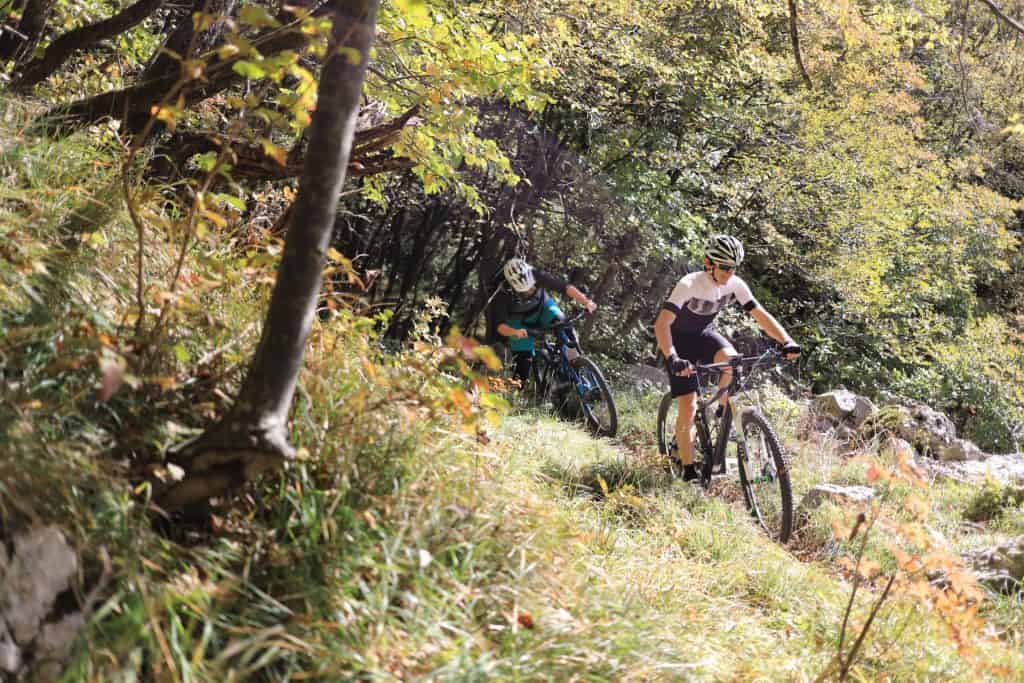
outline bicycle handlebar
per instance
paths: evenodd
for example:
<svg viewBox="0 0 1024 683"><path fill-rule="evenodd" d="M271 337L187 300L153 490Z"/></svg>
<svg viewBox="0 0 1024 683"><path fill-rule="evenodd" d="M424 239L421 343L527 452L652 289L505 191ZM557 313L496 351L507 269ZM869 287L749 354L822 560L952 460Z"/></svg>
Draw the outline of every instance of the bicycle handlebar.
<svg viewBox="0 0 1024 683"><path fill-rule="evenodd" d="M587 311L584 309L571 317L559 322L546 326L525 326L521 329L525 329L530 336L540 336L545 333L568 327L582 319L587 315Z"/></svg>
<svg viewBox="0 0 1024 683"><path fill-rule="evenodd" d="M757 356L737 356L723 362L707 364L694 364L695 370L699 373L707 373L711 371L729 367L748 367L753 368L761 365L776 364L786 359L781 349L772 348Z"/></svg>

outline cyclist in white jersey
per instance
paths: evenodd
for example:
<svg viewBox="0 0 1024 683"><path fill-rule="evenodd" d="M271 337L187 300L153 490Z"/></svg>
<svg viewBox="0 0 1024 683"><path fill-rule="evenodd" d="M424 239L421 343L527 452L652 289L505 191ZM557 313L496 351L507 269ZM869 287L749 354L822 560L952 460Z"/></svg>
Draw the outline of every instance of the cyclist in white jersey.
<svg viewBox="0 0 1024 683"><path fill-rule="evenodd" d="M775 318L757 303L747 284L734 272L744 258L744 248L736 237L718 234L711 237L706 247L703 271L689 274L680 279L662 308L655 323L655 332L659 348L666 358L672 394L679 402L676 426L676 437L685 480L697 479L698 475L694 466L693 428L698 384L693 365L723 362L738 355L732 345L712 327L714 319L725 306L736 303L749 313L764 332L783 346L783 351L789 359L797 357L801 350ZM731 380L731 370L727 369L722 375L719 385L725 387ZM725 410L728 398L723 397L718 411Z"/></svg>

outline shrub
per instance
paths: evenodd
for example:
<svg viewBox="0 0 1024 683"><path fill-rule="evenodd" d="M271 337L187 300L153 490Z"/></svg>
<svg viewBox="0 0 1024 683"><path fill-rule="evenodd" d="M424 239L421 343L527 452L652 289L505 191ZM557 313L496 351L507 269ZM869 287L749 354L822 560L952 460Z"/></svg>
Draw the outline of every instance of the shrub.
<svg viewBox="0 0 1024 683"><path fill-rule="evenodd" d="M1001 452L1016 450L1024 419L1024 356L1019 346L1009 341L1015 337L1005 322L991 315L968 326L955 342L938 345L931 350L931 361L910 375L897 378L893 388L898 392L922 401L950 415L962 435L974 441L985 450Z"/></svg>
<svg viewBox="0 0 1024 683"><path fill-rule="evenodd" d="M966 520L977 522L984 522L996 520L1003 516L1008 509L1017 507L1024 502L1024 488L1005 485L990 481L977 490L966 506L963 515Z"/></svg>

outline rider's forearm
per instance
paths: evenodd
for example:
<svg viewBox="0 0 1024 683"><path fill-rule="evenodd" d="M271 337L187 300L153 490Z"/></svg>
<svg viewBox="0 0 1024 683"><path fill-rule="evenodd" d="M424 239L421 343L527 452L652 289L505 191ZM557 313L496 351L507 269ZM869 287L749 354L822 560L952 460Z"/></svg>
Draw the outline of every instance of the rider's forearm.
<svg viewBox="0 0 1024 683"><path fill-rule="evenodd" d="M577 288L572 285L568 285L564 293L571 298L577 303L582 306L587 307L591 300Z"/></svg>
<svg viewBox="0 0 1024 683"><path fill-rule="evenodd" d="M503 336L508 337L514 336L516 333L516 328L514 328L505 323L500 323L497 327L497 332Z"/></svg>
<svg viewBox="0 0 1024 683"><path fill-rule="evenodd" d="M659 314L654 326L655 330L655 334L658 346L665 358L669 358L675 351L672 341L671 328L672 321L674 317L672 313L663 309Z"/></svg>
<svg viewBox="0 0 1024 683"><path fill-rule="evenodd" d="M751 311L751 314L762 330L778 343L782 344L791 343L793 340L787 332L777 320L769 313L759 306Z"/></svg>

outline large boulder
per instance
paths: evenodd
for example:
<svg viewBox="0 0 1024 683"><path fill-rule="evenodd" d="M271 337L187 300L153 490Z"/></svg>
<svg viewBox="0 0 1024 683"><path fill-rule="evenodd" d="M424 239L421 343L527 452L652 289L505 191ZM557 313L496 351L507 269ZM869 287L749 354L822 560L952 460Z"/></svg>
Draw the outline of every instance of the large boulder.
<svg viewBox="0 0 1024 683"><path fill-rule="evenodd" d="M819 484L806 492L797 508L799 512L805 514L817 508L826 501L857 506L862 506L871 502L875 496L874 490L869 487L853 485L848 486L833 484Z"/></svg>
<svg viewBox="0 0 1024 683"><path fill-rule="evenodd" d="M955 425L946 415L921 402L911 401L905 406L901 406L900 417L896 429L897 435L911 443L920 452L937 457L947 447L952 445L957 437Z"/></svg>
<svg viewBox="0 0 1024 683"><path fill-rule="evenodd" d="M22 677L25 667L37 662L35 674L41 680L57 680L63 660L84 620L80 612L66 615L56 622L52 621L52 614L59 595L71 588L71 581L78 571L78 558L60 530L53 525L29 530L14 537L13 554L8 558L0 542L0 672Z"/></svg>
<svg viewBox="0 0 1024 683"><path fill-rule="evenodd" d="M875 405L868 399L844 389L838 389L816 397L811 402L811 412L818 417L823 417L834 426L845 426L852 430L858 429L876 410Z"/></svg>
<svg viewBox="0 0 1024 683"><path fill-rule="evenodd" d="M938 460L943 462L977 460L983 460L987 458L989 454L984 453L978 446L969 440L957 438L951 444L942 446L935 454Z"/></svg>
<svg viewBox="0 0 1024 683"><path fill-rule="evenodd" d="M964 559L976 575L979 581L994 589L1006 592L1019 589L1024 579L1024 534L1011 539L1004 543L984 550L965 554Z"/></svg>
<svg viewBox="0 0 1024 683"><path fill-rule="evenodd" d="M949 461L928 463L928 468L937 476L964 482L979 483L989 479L1006 484L1024 484L1024 455L1018 454L988 455L984 460Z"/></svg>

